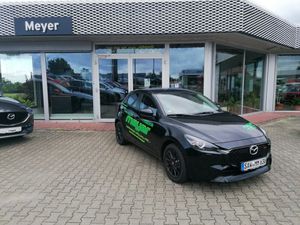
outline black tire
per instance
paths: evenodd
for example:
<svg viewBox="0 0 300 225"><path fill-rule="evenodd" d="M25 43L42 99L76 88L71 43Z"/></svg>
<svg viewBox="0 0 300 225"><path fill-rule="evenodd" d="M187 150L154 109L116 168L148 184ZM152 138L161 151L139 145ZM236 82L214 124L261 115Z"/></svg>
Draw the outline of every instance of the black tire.
<svg viewBox="0 0 300 225"><path fill-rule="evenodd" d="M117 122L115 127L116 137L117 143L120 145L126 145L128 143L124 136L124 133L123 128L120 122Z"/></svg>
<svg viewBox="0 0 300 225"><path fill-rule="evenodd" d="M179 148L174 144L169 144L165 149L163 155L163 159L164 167L168 176L173 182L178 183L183 183L187 181L187 173L186 164L183 156Z"/></svg>

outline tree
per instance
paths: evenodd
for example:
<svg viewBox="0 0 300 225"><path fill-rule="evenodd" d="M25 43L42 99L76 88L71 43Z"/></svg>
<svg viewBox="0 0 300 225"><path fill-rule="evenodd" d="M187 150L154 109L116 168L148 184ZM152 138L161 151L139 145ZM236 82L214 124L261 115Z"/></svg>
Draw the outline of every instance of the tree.
<svg viewBox="0 0 300 225"><path fill-rule="evenodd" d="M57 75L68 74L74 74L74 70L72 69L70 65L65 59L61 58L56 58L48 61L48 66L49 72Z"/></svg>

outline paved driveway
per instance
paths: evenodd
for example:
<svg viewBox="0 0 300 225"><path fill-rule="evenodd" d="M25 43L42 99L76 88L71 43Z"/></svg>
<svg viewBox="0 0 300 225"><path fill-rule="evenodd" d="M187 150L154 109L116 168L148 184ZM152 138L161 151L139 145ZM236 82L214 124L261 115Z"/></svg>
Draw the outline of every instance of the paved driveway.
<svg viewBox="0 0 300 225"><path fill-rule="evenodd" d="M74 225L79 224L253 224L300 224L300 117L271 123L264 126L268 132L273 142L273 167L270 173L245 181L229 184L199 183L187 183L183 185L174 184L167 178L159 161L133 146L120 147L116 144L113 132L61 131L36 131L30 136L24 139L5 140L0 142L0 224L24 225L29 224L43 225L62 224Z"/></svg>

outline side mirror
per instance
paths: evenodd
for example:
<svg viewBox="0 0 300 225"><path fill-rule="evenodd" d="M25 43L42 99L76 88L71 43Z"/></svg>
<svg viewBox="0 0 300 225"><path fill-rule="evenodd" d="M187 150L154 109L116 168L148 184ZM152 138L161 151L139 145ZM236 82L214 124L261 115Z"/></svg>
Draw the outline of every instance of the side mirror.
<svg viewBox="0 0 300 225"><path fill-rule="evenodd" d="M143 109L140 111L141 117L148 119L155 119L156 115L155 114L151 108L145 108L147 109Z"/></svg>
<svg viewBox="0 0 300 225"><path fill-rule="evenodd" d="M215 102L213 102L217 107L221 108L221 105L219 103Z"/></svg>

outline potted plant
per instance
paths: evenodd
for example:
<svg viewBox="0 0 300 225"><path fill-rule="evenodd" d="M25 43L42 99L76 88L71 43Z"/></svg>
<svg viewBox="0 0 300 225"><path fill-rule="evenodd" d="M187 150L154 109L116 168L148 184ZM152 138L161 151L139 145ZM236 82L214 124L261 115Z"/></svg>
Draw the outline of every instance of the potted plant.
<svg viewBox="0 0 300 225"><path fill-rule="evenodd" d="M284 110L284 104L280 102L277 102L275 106L275 110Z"/></svg>
<svg viewBox="0 0 300 225"><path fill-rule="evenodd" d="M297 111L300 111L300 98L294 98L292 101L293 109Z"/></svg>
<svg viewBox="0 0 300 225"><path fill-rule="evenodd" d="M235 111L236 103L235 99L231 96L226 103L227 108L229 112L234 112Z"/></svg>

